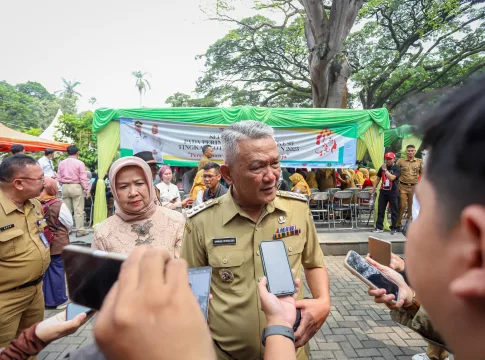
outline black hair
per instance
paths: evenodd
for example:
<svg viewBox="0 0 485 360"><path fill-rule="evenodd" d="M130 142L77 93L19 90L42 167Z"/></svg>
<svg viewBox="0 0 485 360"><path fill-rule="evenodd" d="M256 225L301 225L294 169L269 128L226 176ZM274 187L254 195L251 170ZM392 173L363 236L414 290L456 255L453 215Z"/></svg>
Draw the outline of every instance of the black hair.
<svg viewBox="0 0 485 360"><path fill-rule="evenodd" d="M30 156L23 154L16 154L18 155L11 156L4 159L0 164L0 182L11 182L19 171L26 168L28 166L34 165L38 164L37 160Z"/></svg>
<svg viewBox="0 0 485 360"><path fill-rule="evenodd" d="M50 155L54 153L54 150L49 148L47 148L47 150L46 148L44 152L45 156L46 156Z"/></svg>
<svg viewBox="0 0 485 360"><path fill-rule="evenodd" d="M79 149L74 145L70 145L67 149L68 156L69 155L74 155L78 153L79 151Z"/></svg>
<svg viewBox="0 0 485 360"><path fill-rule="evenodd" d="M203 168L203 170L208 171L206 170L215 169L217 174L220 174L220 165L214 162L208 162Z"/></svg>
<svg viewBox="0 0 485 360"><path fill-rule="evenodd" d="M410 148L414 148L415 150L415 145L411 144L410 144L406 146L406 150Z"/></svg>
<svg viewBox="0 0 485 360"><path fill-rule="evenodd" d="M207 144L203 146L202 149L202 153L205 154L206 150L212 147L212 146Z"/></svg>
<svg viewBox="0 0 485 360"><path fill-rule="evenodd" d="M10 150L13 155L20 153L23 151L24 151L25 147L23 145L19 144L13 144L12 146L11 144Z"/></svg>
<svg viewBox="0 0 485 360"><path fill-rule="evenodd" d="M469 80L465 85L452 91L442 98L424 117L421 130L424 135L422 147L430 149L425 166L426 177L439 197L439 211L443 211L445 227L449 229L458 222L462 211L466 207L473 204L485 205L485 188L483 184L485 180L485 120L485 103L483 99L485 92L485 77L483 74Z"/></svg>

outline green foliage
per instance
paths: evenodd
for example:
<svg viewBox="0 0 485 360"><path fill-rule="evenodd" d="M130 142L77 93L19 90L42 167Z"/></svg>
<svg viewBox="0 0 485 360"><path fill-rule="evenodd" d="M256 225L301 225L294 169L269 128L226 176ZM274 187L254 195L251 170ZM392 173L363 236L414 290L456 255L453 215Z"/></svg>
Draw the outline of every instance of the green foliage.
<svg viewBox="0 0 485 360"><path fill-rule="evenodd" d="M57 99L57 101L63 114L76 114L77 112L77 106L76 104L78 99L77 96L70 97L65 94L63 96Z"/></svg>
<svg viewBox="0 0 485 360"><path fill-rule="evenodd" d="M145 94L147 89L151 89L151 86L149 82L145 77L152 74L150 74L146 72L138 71L133 71L132 74L136 79L136 83L135 86L138 90L140 95L140 108L142 105L142 94Z"/></svg>
<svg viewBox="0 0 485 360"><path fill-rule="evenodd" d="M198 57L206 60L206 74L197 81L196 94L207 102L213 102L218 105L248 105L282 107L305 106L311 106L311 86L308 69L307 48L304 33L304 23L301 17L295 19L285 27L267 26L265 25L276 25L273 21L260 15L240 20L240 26L233 30L210 46L206 53Z"/></svg>
<svg viewBox="0 0 485 360"><path fill-rule="evenodd" d="M93 112L89 111L77 115L71 114L65 114L59 117L59 123L57 127L59 135L56 140L64 142L70 142L79 148L79 159L83 161L88 168L92 167L96 168L97 164L97 143L93 139L92 128Z"/></svg>
<svg viewBox="0 0 485 360"><path fill-rule="evenodd" d="M214 107L218 105L218 104L214 99L209 96L202 98L193 98L189 95L183 93L177 92L171 96L166 99L165 104L169 104L173 107Z"/></svg>
<svg viewBox="0 0 485 360"><path fill-rule="evenodd" d="M485 68L485 7L474 0L410 0L405 2L396 0L371 0L366 3L360 13L360 20L363 25L361 30L351 35L347 43L348 56L353 70L351 79L359 90L351 99L356 104L361 103L364 108L386 107L392 111L408 97L421 92L459 84L472 74Z"/></svg>
<svg viewBox="0 0 485 360"><path fill-rule="evenodd" d="M56 98L45 89L41 84L30 82L13 86L4 81L0 83L0 122L16 130L23 130L31 128L40 128L45 129L50 123L55 116L59 107Z"/></svg>
<svg viewBox="0 0 485 360"><path fill-rule="evenodd" d="M40 128L30 128L24 131L23 132L30 135L36 136L40 136L42 134L43 130Z"/></svg>

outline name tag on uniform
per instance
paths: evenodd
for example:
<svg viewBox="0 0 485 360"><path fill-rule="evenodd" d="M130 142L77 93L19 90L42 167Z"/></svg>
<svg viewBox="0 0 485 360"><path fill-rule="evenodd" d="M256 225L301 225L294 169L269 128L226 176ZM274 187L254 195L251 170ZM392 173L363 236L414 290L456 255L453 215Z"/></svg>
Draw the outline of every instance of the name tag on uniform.
<svg viewBox="0 0 485 360"><path fill-rule="evenodd" d="M0 232L3 231L10 229L14 227L14 224L10 224L0 227Z"/></svg>
<svg viewBox="0 0 485 360"><path fill-rule="evenodd" d="M47 249L48 247L49 249L50 245L43 232L40 232L39 235L42 242Z"/></svg>
<svg viewBox="0 0 485 360"><path fill-rule="evenodd" d="M236 238L216 238L212 240L214 246L227 245L236 245Z"/></svg>

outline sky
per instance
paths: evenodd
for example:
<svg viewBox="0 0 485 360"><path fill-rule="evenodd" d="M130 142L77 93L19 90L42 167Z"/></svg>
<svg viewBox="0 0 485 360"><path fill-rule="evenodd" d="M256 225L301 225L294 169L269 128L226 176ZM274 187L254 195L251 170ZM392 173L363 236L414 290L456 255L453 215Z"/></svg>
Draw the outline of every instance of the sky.
<svg viewBox="0 0 485 360"><path fill-rule="evenodd" d="M129 108L139 106L139 95L132 72L140 70L152 74L147 77L152 87L144 96L143 107L166 107L165 99L176 92L189 93L194 90L196 81L203 73L204 59L195 60L195 56L204 53L210 45L230 31L230 24L208 20L208 13L213 12L212 0L188 0L180 1L158 0L87 0L77 1L55 0L17 0L0 2L2 44L0 50L0 81L4 80L13 85L29 81L40 82L50 93L62 88L61 78L80 81L81 85L75 89L83 95L78 104L79 110L93 109L87 100L94 96L98 101L95 107ZM248 16L252 13L246 2L238 7L234 16L240 18Z"/></svg>

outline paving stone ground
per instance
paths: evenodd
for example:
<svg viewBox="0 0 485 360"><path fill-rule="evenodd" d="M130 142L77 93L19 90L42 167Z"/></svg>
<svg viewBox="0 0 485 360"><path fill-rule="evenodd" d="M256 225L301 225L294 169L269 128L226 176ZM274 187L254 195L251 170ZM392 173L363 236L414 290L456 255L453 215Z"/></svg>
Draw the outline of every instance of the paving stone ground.
<svg viewBox="0 0 485 360"><path fill-rule="evenodd" d="M324 325L310 342L312 352L311 359L325 359L396 360L411 359L412 355L426 350L426 342L417 334L412 331L393 322L390 317L389 312L386 307L374 303L373 299L368 296L366 286L343 267L343 256L326 256L326 263L331 281L331 313ZM83 326L74 334L59 340L50 345L40 353L38 359L43 360L63 359L65 353L82 346L93 342L92 327L92 320ZM47 310L45 316L52 316L57 311ZM308 293L308 287L305 283L305 289Z"/></svg>

